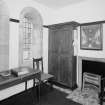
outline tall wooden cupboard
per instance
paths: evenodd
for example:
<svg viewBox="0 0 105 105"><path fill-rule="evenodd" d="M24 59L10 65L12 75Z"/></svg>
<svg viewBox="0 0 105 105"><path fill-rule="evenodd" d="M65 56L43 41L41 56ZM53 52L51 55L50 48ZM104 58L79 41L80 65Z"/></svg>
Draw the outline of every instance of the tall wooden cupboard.
<svg viewBox="0 0 105 105"><path fill-rule="evenodd" d="M76 56L74 56L73 40L74 28L79 24L75 22L69 22L67 23L63 23L51 25L47 26L48 30L49 28L49 33L48 50L48 71L49 73L54 75L55 79L54 78L54 82L58 83L71 88L71 89L75 88L76 84Z"/></svg>

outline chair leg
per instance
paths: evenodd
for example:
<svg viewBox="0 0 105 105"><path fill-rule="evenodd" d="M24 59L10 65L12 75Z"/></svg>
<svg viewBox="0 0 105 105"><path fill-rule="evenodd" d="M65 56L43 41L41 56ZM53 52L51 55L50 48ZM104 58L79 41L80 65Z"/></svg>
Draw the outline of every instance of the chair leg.
<svg viewBox="0 0 105 105"><path fill-rule="evenodd" d="M40 83L38 86L38 100L40 103Z"/></svg>
<svg viewBox="0 0 105 105"><path fill-rule="evenodd" d="M35 87L33 87L32 90L32 101L33 105L35 105Z"/></svg>
<svg viewBox="0 0 105 105"><path fill-rule="evenodd" d="M50 87L51 90L53 90L53 84L51 79L49 80L48 80Z"/></svg>
<svg viewBox="0 0 105 105"><path fill-rule="evenodd" d="M52 91L53 89L53 83L50 83L50 87Z"/></svg>
<svg viewBox="0 0 105 105"><path fill-rule="evenodd" d="M40 84L38 84L36 89L37 97L38 105L41 105L40 100L41 102L40 93Z"/></svg>

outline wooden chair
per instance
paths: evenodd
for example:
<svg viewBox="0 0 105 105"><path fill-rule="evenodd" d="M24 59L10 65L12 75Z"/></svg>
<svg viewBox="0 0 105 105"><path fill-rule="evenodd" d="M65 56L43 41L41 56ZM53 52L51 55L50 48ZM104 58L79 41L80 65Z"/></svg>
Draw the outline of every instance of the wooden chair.
<svg viewBox="0 0 105 105"><path fill-rule="evenodd" d="M44 73L43 66L43 58L42 57L40 58L35 58L37 59L33 58L33 69L37 70L37 69L41 71L40 84L45 83L49 83L51 88L52 88L52 83L51 82L54 77L53 75L46 73Z"/></svg>

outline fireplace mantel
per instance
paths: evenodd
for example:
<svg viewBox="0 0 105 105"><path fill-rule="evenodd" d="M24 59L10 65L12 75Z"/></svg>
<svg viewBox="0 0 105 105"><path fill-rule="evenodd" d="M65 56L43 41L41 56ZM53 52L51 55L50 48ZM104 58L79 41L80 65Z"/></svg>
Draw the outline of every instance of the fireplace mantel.
<svg viewBox="0 0 105 105"><path fill-rule="evenodd" d="M78 77L77 82L78 85L81 89L82 83L82 60L94 61L101 62L105 62L105 58L94 58L90 57L78 56L78 64L77 68L78 66L77 75L77 79Z"/></svg>
<svg viewBox="0 0 105 105"><path fill-rule="evenodd" d="M105 62L105 58L99 58L87 57L79 56L78 59L79 61L86 60L96 61L101 62Z"/></svg>

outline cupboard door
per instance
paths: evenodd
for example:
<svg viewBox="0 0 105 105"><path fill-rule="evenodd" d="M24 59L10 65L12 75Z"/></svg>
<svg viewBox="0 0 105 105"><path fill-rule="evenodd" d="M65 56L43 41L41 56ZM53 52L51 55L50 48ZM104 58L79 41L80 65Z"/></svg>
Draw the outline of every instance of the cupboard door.
<svg viewBox="0 0 105 105"><path fill-rule="evenodd" d="M72 38L72 29L67 27L66 28L62 28L60 31L60 40L59 38L60 42L60 55L59 53L60 57L60 61L59 66L60 66L59 69L59 73L60 77L59 75L60 79L59 77L59 82L63 84L71 87L72 85L72 59L73 53Z"/></svg>
<svg viewBox="0 0 105 105"><path fill-rule="evenodd" d="M76 86L76 62L74 62L73 57L74 51L72 43L73 43L73 27L70 25L57 26L53 25L55 26L49 28L49 43L48 60L48 72L54 75L55 77L55 81L59 83L67 86L72 88L72 86L73 88L75 84Z"/></svg>
<svg viewBox="0 0 105 105"><path fill-rule="evenodd" d="M60 39L59 35L59 31L54 29L50 30L49 31L49 44L48 59L48 72L53 75L54 75L56 81L58 81L59 75L59 51L60 47L58 46L60 46L60 42L59 37Z"/></svg>

